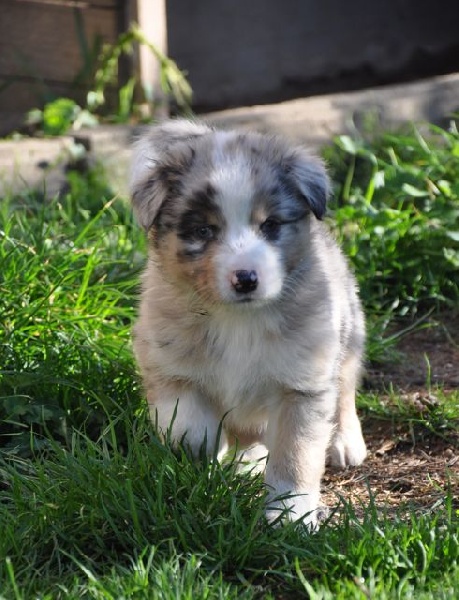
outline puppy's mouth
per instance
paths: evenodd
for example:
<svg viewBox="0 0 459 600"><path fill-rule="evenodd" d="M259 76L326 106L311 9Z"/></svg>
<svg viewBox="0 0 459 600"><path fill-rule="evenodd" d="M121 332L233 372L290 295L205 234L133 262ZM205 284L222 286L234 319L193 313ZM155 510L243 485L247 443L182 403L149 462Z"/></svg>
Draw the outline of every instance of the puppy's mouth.
<svg viewBox="0 0 459 600"><path fill-rule="evenodd" d="M231 303L238 304L248 304L252 303L256 301L257 300L251 297L243 297L241 298L237 298Z"/></svg>
<svg viewBox="0 0 459 600"><path fill-rule="evenodd" d="M223 303L227 306L242 307L246 307L255 308L264 306L274 299L272 298L264 297L255 294L251 295L247 294L242 296L233 296L224 300Z"/></svg>

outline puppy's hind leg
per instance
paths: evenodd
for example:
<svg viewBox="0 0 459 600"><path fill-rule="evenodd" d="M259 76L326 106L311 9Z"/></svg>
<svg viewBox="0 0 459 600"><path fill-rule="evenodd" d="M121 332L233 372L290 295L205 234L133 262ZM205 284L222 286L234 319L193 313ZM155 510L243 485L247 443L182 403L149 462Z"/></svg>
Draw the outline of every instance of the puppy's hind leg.
<svg viewBox="0 0 459 600"><path fill-rule="evenodd" d="M220 421L212 406L200 392L191 386L167 383L160 386L155 386L154 390L147 390L147 397L151 419L163 437L171 440L173 444L182 443L188 447L194 457L198 457L204 444L207 456L214 456L217 452L219 457L225 453L228 447L226 435L221 426Z"/></svg>
<svg viewBox="0 0 459 600"><path fill-rule="evenodd" d="M355 354L349 354L344 361L341 368L340 389L336 418L336 428L329 451L329 460L332 465L338 467L354 466L359 465L364 461L367 453L360 422L356 410L355 399L356 387L360 370L360 357Z"/></svg>
<svg viewBox="0 0 459 600"><path fill-rule="evenodd" d="M236 454L236 458L238 463L238 471L243 472L245 471L253 474L265 472L268 454L268 450L265 445L261 443L258 443L238 450Z"/></svg>

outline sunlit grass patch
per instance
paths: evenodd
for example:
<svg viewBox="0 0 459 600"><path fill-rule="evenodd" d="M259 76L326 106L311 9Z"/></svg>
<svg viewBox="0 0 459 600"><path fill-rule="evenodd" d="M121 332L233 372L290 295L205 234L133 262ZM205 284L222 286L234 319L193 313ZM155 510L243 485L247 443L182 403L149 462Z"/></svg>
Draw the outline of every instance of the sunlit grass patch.
<svg viewBox="0 0 459 600"><path fill-rule="evenodd" d="M115 406L137 397L130 343L130 330L135 308L134 298L138 284L138 273L143 261L129 209L122 200L110 198L108 191L99 184L94 190L95 197L75 196L83 191L81 183L60 199L44 202L40 196L31 194L25 198L4 199L2 203L0 230L0 312L2 316L0 344L0 406L2 443L12 450L25 451L30 444L45 443L45 438L29 435L46 433L66 438L72 426L84 425L90 430L99 430L107 414L112 414Z"/></svg>
<svg viewBox="0 0 459 600"><path fill-rule="evenodd" d="M186 452L161 443L147 419L131 348L130 333L136 310L139 275L145 259L145 238L135 224L128 203L112 195L100 171L85 175L69 174L69 192L49 202L36 194L2 199L0 209L0 598L329 598L456 598L459 587L459 544L457 498L446 480L439 491L442 502L430 509L384 511L372 488L359 504L336 498L340 509L317 531L309 534L300 523L271 528L265 521L263 477L238 472L233 462L191 461ZM338 232L355 266L369 320L369 356L373 359L388 355L404 327L413 327L412 321L393 328L394 317L412 316L416 319L439 308L453 310L458 296L456 268L459 180L457 131L435 131L442 141L426 139L416 132L401 136L386 136L378 143L340 139L329 158L337 186L334 211ZM393 425L393 433L418 448L430 436L456 445L459 422L459 398L456 391L446 393L426 378L424 394L403 396L395 389L362 393L358 399L365 422L379 420Z"/></svg>

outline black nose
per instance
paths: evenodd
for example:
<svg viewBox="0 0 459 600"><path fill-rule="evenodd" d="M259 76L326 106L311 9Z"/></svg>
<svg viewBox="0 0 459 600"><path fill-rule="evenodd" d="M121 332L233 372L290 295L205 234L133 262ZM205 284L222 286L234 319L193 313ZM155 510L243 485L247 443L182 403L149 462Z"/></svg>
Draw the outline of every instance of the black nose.
<svg viewBox="0 0 459 600"><path fill-rule="evenodd" d="M258 277L256 271L238 270L233 273L232 284L234 288L237 293L244 294L255 291L258 285Z"/></svg>

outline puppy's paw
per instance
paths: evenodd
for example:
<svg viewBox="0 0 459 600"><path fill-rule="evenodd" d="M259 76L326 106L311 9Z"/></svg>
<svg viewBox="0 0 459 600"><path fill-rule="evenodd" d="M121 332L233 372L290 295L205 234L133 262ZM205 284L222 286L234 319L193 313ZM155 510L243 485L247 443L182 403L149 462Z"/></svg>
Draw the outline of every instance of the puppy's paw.
<svg viewBox="0 0 459 600"><path fill-rule="evenodd" d="M335 467L344 468L347 466L356 466L361 464L364 460L367 454L366 446L363 438L360 423L357 419L356 423L351 427L344 429L338 429L332 441L329 451L329 463Z"/></svg>
<svg viewBox="0 0 459 600"><path fill-rule="evenodd" d="M293 494L280 497L275 497L270 493L266 510L266 517L269 522L276 525L285 520L299 522L305 525L309 531L313 531L317 529L328 514L327 508L319 503L317 494L309 494L305 493Z"/></svg>

